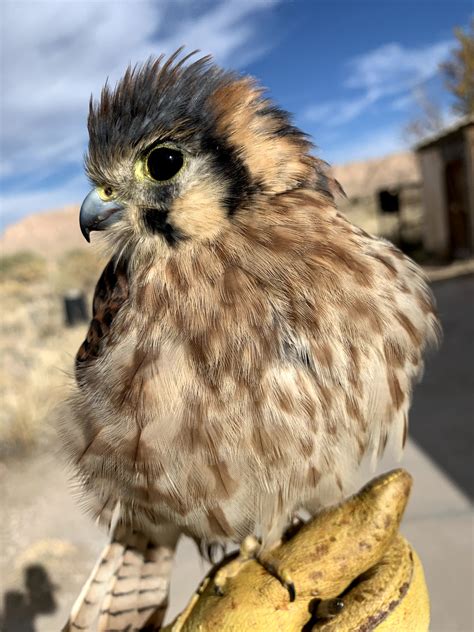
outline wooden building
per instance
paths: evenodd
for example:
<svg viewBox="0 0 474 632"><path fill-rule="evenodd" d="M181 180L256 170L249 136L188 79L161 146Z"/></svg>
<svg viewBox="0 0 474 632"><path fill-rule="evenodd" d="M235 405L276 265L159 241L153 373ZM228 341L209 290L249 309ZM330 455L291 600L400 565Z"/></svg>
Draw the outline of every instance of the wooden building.
<svg viewBox="0 0 474 632"><path fill-rule="evenodd" d="M413 249L421 246L423 218L421 195L421 177L416 155L412 152L400 152L374 159L353 162L334 166L331 171L343 188L347 197L338 201L338 206L354 223L370 233L385 237L398 245L411 254Z"/></svg>
<svg viewBox="0 0 474 632"><path fill-rule="evenodd" d="M424 212L423 242L426 251L437 258L447 260L467 258L474 256L474 116L470 116L417 145L416 149L422 177L422 192Z"/></svg>

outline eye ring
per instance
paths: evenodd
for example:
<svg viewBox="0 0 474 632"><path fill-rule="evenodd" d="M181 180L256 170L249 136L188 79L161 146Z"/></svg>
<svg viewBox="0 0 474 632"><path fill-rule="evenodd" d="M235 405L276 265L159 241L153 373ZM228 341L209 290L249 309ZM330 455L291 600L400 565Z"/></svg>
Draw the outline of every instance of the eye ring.
<svg viewBox="0 0 474 632"><path fill-rule="evenodd" d="M160 145L151 149L145 156L143 160L143 167L145 175L155 182L162 183L168 183L172 181L184 167L186 161L184 153L179 149L172 145Z"/></svg>
<svg viewBox="0 0 474 632"><path fill-rule="evenodd" d="M99 196L103 201L107 201L111 199L114 194L114 189L109 185L106 185L102 186L96 188L97 192Z"/></svg>

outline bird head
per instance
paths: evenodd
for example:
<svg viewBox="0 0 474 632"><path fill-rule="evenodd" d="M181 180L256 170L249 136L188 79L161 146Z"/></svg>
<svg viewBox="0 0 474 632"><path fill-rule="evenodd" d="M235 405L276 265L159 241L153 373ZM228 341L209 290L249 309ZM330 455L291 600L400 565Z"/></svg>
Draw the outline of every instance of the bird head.
<svg viewBox="0 0 474 632"><path fill-rule="evenodd" d="M193 240L211 240L232 223L236 215L248 212L261 199L316 181L316 160L309 155L311 144L303 133L292 125L288 114L274 105L253 79L220 69L205 57L189 63L190 54L181 59L179 50L166 60L161 57L127 70L113 90L106 84L97 102L91 99L88 126L90 140L85 169L94 187L81 206L80 225L86 240L92 230L106 230L115 246L129 249L146 244L147 250L175 249Z"/></svg>

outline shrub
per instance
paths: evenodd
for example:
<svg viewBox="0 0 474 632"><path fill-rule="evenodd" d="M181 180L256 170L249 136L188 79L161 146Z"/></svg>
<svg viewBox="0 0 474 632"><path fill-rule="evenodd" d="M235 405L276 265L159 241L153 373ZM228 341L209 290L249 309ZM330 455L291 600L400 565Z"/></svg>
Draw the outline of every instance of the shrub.
<svg viewBox="0 0 474 632"><path fill-rule="evenodd" d="M73 249L62 255L58 262L56 280L56 289L60 292L64 292L72 288L81 290L90 291L94 288L102 270L105 266L104 260L100 258L94 250L90 249Z"/></svg>
<svg viewBox="0 0 474 632"><path fill-rule="evenodd" d="M36 253L29 251L22 251L9 255L0 256L0 282L13 281L21 283L36 283L47 279L47 263L45 259Z"/></svg>

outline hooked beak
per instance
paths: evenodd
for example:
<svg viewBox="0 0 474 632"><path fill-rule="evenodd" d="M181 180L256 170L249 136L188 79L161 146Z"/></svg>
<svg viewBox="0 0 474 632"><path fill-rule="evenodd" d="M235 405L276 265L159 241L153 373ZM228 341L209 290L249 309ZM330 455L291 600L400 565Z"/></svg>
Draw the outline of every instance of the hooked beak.
<svg viewBox="0 0 474 632"><path fill-rule="evenodd" d="M104 230L120 219L124 206L116 200L112 199L105 202L99 195L97 189L92 189L83 202L80 211L80 216L79 218L81 231L86 240L90 243L90 232Z"/></svg>

